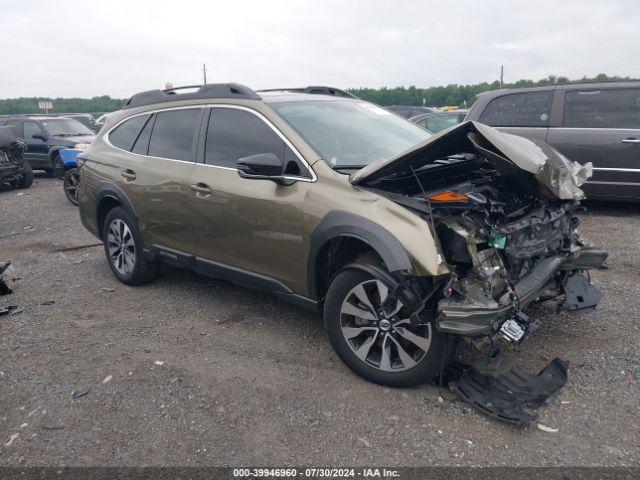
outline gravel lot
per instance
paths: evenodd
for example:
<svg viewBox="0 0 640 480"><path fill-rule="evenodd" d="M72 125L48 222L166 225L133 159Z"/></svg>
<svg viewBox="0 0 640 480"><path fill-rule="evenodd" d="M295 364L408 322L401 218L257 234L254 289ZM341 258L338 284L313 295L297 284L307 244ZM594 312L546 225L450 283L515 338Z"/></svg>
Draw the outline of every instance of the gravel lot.
<svg viewBox="0 0 640 480"><path fill-rule="evenodd" d="M12 260L15 294L0 297L0 306L16 305L25 310L18 314L0 317L0 465L226 465L311 465L320 466L369 465L404 466L447 465L590 466L640 466L640 205L594 204L583 217L582 235L611 251L607 270L593 272L592 279L606 294L597 312L585 316L557 314L551 306L536 307L535 315L545 319L542 328L519 349L521 366L536 372L557 355L570 361L569 383L538 412L542 424L559 429L557 433L511 427L478 415L447 390L444 403L437 403L438 389L430 385L397 391L367 383L351 373L331 351L320 318L272 297L172 268L151 285L134 288L118 283L108 268L101 245L80 224L76 208L66 201L60 181L39 177L30 190L0 192L0 260ZM72 390L90 387L89 394L74 400Z"/></svg>

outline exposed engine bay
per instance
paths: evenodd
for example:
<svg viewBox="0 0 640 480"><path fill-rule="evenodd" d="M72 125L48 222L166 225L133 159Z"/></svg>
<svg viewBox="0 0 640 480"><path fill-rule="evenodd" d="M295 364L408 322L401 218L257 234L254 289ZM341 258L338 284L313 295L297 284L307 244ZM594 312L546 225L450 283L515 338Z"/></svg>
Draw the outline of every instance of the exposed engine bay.
<svg viewBox="0 0 640 480"><path fill-rule="evenodd" d="M489 280L494 294L507 281L516 282L542 259L563 252L570 252L572 244L579 240L575 231L580 222L575 213L579 203L575 201L562 201L552 202L516 191L507 179L480 158L468 155L449 159L435 182L429 180L429 169L423 172L415 172L414 183L420 182L425 191L416 192L414 187L402 192L418 202L412 205L431 217L447 263L456 266L461 275L465 275L475 268L480 276ZM507 268L510 276L501 280L495 278L500 268ZM443 182L445 174L452 183ZM440 163L429 165L433 167L444 165Z"/></svg>
<svg viewBox="0 0 640 480"><path fill-rule="evenodd" d="M420 314L431 319L441 332L466 338L473 346L489 349L486 359L469 365L459 364L448 376L441 370L447 359L443 352L439 384L445 381L459 397L484 414L513 424L526 425L537 417L527 409L539 405L565 384L567 376L567 363L557 358L537 375L530 375L513 364L513 360L501 352L496 340L501 339L516 346L540 326L540 320L529 317L525 311L532 302L545 299L560 299L562 308L573 311L594 309L603 295L589 280L588 269L602 267L608 255L604 250L584 245L578 234L580 200L585 197L580 187L591 175L592 165L572 162L546 144L504 133L474 122L466 122L440 133L395 158L366 167L351 176L351 183L371 189L421 216L430 227L438 255L438 262L448 274L434 276L431 283L423 289Z"/></svg>
<svg viewBox="0 0 640 480"><path fill-rule="evenodd" d="M468 127L464 133L467 140L457 152L441 138L431 149L425 148L426 161L417 154L394 170L389 168L366 179L366 186L423 216L435 234L440 254L452 273L442 287L437 306L439 327L442 331L465 336L500 335L515 345L537 328L539 322L530 319L523 311L533 300L559 297L567 293L564 307L571 310L594 308L602 294L586 279L576 279L585 269L601 267L607 256L606 252L583 245L577 231L580 192L577 181L570 185L553 182L572 169L584 174L586 169L562 157L568 168L556 165L554 174L544 163L535 171L548 173L543 184L540 177L510 162L495 147ZM578 292L564 292L567 284L576 286ZM563 189L575 198L559 199ZM447 153L438 159L432 155L439 153Z"/></svg>

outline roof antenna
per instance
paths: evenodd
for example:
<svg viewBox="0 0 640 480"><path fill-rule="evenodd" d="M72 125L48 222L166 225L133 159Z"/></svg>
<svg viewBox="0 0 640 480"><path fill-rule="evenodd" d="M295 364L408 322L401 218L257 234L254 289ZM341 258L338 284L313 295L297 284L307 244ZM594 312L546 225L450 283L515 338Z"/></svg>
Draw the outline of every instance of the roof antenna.
<svg viewBox="0 0 640 480"><path fill-rule="evenodd" d="M206 65L207 64L203 63L203 84L205 85L207 84L207 80Z"/></svg>

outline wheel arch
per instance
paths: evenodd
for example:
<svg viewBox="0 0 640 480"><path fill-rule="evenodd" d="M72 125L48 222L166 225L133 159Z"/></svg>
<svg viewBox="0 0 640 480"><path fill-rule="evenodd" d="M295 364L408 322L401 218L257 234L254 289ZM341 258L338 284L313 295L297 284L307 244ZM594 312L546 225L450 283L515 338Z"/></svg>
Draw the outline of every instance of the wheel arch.
<svg viewBox="0 0 640 480"><path fill-rule="evenodd" d="M412 269L412 263L402 243L390 232L380 225L364 217L344 211L332 211L325 216L314 229L310 237L310 248L307 269L307 276L308 288L311 298L321 300L326 292L332 276L341 268L361 254L368 252L374 253L384 264L389 272L395 272Z"/></svg>
<svg viewBox="0 0 640 480"><path fill-rule="evenodd" d="M110 182L102 182L98 187L96 191L96 219L99 236L102 238L102 230L104 222L109 211L114 208L119 206L127 210L133 217L137 224L138 218L133 205L125 193L116 185Z"/></svg>

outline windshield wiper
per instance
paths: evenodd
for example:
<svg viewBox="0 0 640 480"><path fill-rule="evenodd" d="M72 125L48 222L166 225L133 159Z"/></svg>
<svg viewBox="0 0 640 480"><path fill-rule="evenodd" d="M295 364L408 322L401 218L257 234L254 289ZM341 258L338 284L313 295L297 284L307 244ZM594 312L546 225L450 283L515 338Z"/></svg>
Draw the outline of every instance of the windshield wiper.
<svg viewBox="0 0 640 480"><path fill-rule="evenodd" d="M337 169L360 169L366 166L367 165L334 165L336 166L332 166L332 168Z"/></svg>

